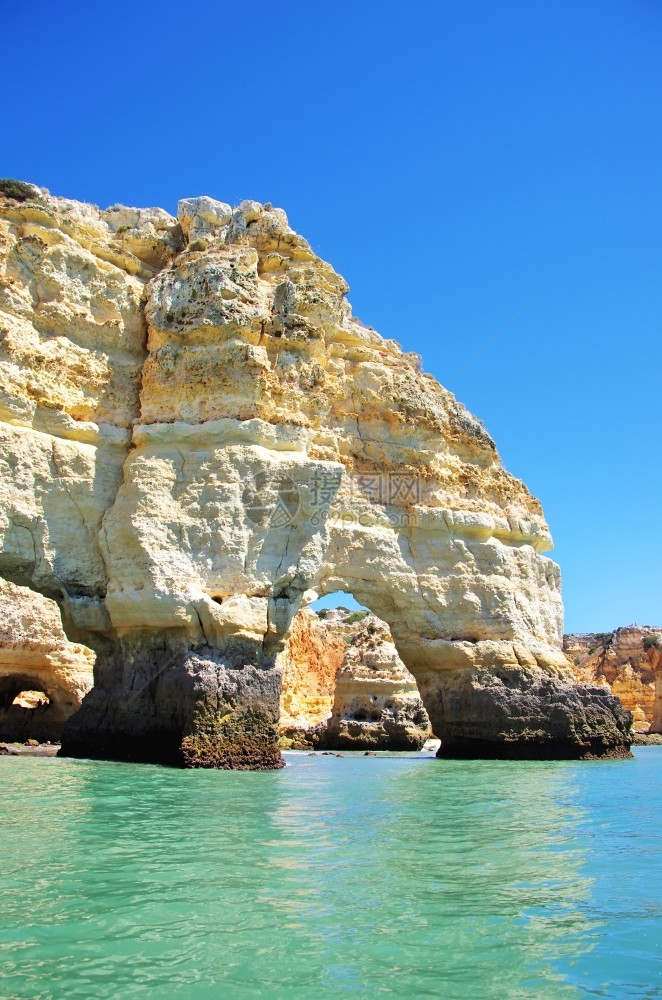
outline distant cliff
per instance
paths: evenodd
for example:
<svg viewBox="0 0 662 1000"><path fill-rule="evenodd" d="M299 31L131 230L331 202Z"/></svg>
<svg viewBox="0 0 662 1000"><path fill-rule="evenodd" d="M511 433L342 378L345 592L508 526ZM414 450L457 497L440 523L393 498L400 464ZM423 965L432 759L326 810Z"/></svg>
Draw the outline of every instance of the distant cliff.
<svg viewBox="0 0 662 1000"><path fill-rule="evenodd" d="M563 645L564 651L579 681L607 685L633 715L633 728L637 731L662 732L662 627L629 625L608 633L574 634L565 635Z"/></svg>

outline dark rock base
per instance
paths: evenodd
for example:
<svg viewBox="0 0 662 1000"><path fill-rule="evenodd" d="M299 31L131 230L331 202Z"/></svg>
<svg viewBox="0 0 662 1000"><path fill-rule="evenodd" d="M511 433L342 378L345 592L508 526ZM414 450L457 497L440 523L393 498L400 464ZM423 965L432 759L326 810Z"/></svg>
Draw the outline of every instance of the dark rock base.
<svg viewBox="0 0 662 1000"><path fill-rule="evenodd" d="M285 749L301 750L356 751L388 751L393 752L421 750L430 735L429 731L418 729L406 729L402 726L396 725L391 727L380 724L367 725L359 721L343 719L341 725L334 724L337 720L331 720L306 729L293 727L281 729L280 745Z"/></svg>
<svg viewBox="0 0 662 1000"><path fill-rule="evenodd" d="M283 766L278 745L278 718L281 675L270 660L259 661L260 648L248 641L238 641L221 651L202 644L193 646L176 634L155 636L150 633L123 637L97 665L96 683L79 710L66 724L59 756L161 764L178 767L253 770L277 769Z"/></svg>
<svg viewBox="0 0 662 1000"><path fill-rule="evenodd" d="M630 757L630 731L632 716L607 688L585 684L577 684L572 676L541 668L512 668L502 665L497 669L441 671L423 676L419 684L435 735L442 741L437 756L446 758L507 759L554 759L581 760Z"/></svg>
<svg viewBox="0 0 662 1000"><path fill-rule="evenodd" d="M58 757L65 757L122 762L145 763L182 768L207 768L233 770L275 770L284 766L278 747L256 744L250 741L239 744L213 740L205 737L187 737L173 740L170 734L160 738L152 733L149 737L138 739L125 736L114 739L93 740L69 739L62 745L57 753Z"/></svg>
<svg viewBox="0 0 662 1000"><path fill-rule="evenodd" d="M86 736L66 734L58 753L59 757L139 763L161 764L166 766L179 767L184 766L181 750L181 740L168 733L152 732L141 737L133 737L126 733L114 735L106 733L87 739Z"/></svg>
<svg viewBox="0 0 662 1000"><path fill-rule="evenodd" d="M282 768L284 764L278 747L250 740L244 740L240 742L229 742L225 740L214 740L203 737L186 737L181 744L182 766L189 768L208 768L234 770L273 770Z"/></svg>
<svg viewBox="0 0 662 1000"><path fill-rule="evenodd" d="M313 744L316 749L347 751L386 751L395 752L420 750L429 736L429 733L409 732L399 730L390 732L384 728L378 726L373 728L357 723L346 722L342 727L330 728L320 735L319 739Z"/></svg>
<svg viewBox="0 0 662 1000"><path fill-rule="evenodd" d="M48 741L52 743L59 741L66 721L66 716L59 712L54 704L51 704L32 709L15 706L0 710L0 740L11 742L23 742L28 739L34 739L41 743Z"/></svg>

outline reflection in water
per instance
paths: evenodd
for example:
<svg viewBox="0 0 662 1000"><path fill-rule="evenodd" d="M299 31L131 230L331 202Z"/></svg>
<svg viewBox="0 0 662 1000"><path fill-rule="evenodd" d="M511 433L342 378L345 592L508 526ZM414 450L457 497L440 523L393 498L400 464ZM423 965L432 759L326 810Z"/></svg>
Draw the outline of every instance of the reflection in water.
<svg viewBox="0 0 662 1000"><path fill-rule="evenodd" d="M339 996L498 1000L661 997L658 958L662 924L655 886L660 874L659 827L662 754L647 748L635 762L575 763L449 762L401 757L288 757L289 767L274 773L183 772L155 767L23 758L0 758L3 908L0 912L0 997L27 1000L158 998L165 1000L315 1000Z"/></svg>

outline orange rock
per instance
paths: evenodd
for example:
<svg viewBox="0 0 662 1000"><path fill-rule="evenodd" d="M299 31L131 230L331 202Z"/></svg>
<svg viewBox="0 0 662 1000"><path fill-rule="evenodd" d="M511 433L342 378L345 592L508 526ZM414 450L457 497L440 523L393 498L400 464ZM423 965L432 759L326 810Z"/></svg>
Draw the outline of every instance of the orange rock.
<svg viewBox="0 0 662 1000"><path fill-rule="evenodd" d="M662 663L662 628L632 625L616 629L610 633L585 634L564 636L564 651L578 680L606 685L618 696L624 707L633 713L633 728L638 731L662 731L662 681L659 676ZM656 682L659 690L656 694Z"/></svg>

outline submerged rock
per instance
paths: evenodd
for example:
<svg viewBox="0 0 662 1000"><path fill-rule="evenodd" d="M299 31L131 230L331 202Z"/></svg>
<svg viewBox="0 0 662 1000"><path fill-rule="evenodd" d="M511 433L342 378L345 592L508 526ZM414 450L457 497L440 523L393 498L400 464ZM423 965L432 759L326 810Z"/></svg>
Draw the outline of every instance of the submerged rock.
<svg viewBox="0 0 662 1000"><path fill-rule="evenodd" d="M645 732L635 732L632 741L633 745L639 746L656 745L654 746L662 745L662 734L658 733Z"/></svg>
<svg viewBox="0 0 662 1000"><path fill-rule="evenodd" d="M346 299L347 285L289 226L284 211L247 201L235 208L209 198L187 198L176 219L161 209L97 208L33 190L19 197L0 196L0 576L57 602L67 639L95 651L94 687L64 728L64 754L169 762L195 766L279 767L280 654L297 610L320 594L345 589L388 623L399 655L415 678L434 730L447 753L545 756L625 753L629 740L619 703L606 691L576 684L561 648L562 608L558 567L543 554L552 544L539 502L504 469L486 429L407 352L356 320Z"/></svg>

